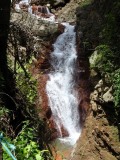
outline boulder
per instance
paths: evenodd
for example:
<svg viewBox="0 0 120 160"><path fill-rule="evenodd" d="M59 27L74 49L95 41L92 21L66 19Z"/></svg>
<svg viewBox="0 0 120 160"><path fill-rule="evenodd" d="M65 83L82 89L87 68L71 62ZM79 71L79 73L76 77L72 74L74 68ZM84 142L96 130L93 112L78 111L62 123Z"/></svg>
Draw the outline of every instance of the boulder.
<svg viewBox="0 0 120 160"><path fill-rule="evenodd" d="M48 22L50 21L40 19L40 18L38 19L33 15L23 12L19 13L12 13L11 18L11 23L15 23L19 25L17 26L24 26L29 28L34 35L34 36L43 37L44 37L44 38L48 36L48 37L52 35L57 32L58 32L58 25L60 25L52 22Z"/></svg>
<svg viewBox="0 0 120 160"><path fill-rule="evenodd" d="M111 86L108 91L103 95L103 100L106 102L113 102L114 99L112 94L112 90L113 90Z"/></svg>

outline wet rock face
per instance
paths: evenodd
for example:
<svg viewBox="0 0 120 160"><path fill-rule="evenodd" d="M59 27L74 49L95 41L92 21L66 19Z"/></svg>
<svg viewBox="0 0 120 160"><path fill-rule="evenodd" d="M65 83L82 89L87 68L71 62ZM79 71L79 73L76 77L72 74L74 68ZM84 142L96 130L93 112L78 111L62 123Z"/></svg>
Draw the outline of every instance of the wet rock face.
<svg viewBox="0 0 120 160"><path fill-rule="evenodd" d="M31 0L31 4L37 4L35 5L45 4L45 0Z"/></svg>
<svg viewBox="0 0 120 160"><path fill-rule="evenodd" d="M79 95L80 102L79 103L79 107L80 119L81 127L82 127L88 114L90 110L90 89L89 74L89 63L88 58L84 56L85 57L81 56L83 57L79 56L81 57L78 56L77 61L78 65L77 63L78 67L77 65L77 74L76 72L77 79L76 83L78 84L77 88Z"/></svg>
<svg viewBox="0 0 120 160"><path fill-rule="evenodd" d="M35 4L40 5L41 4L45 5L43 4L49 4L53 7L52 8L64 7L66 3L67 3L71 0L31 0L31 4Z"/></svg>
<svg viewBox="0 0 120 160"><path fill-rule="evenodd" d="M90 73L89 67L89 63L88 56L93 52L94 48L98 45L99 41L99 32L101 23L101 19L100 16L94 8L94 7L93 3L86 7L80 8L79 6L76 11L76 19L77 17L76 24L76 33L77 37L76 38L77 46L78 60L77 58L78 64L78 72L77 74L79 78L78 79L79 88L80 102L79 107L81 120L82 126L85 121L86 117L89 112L90 108L90 99L89 99L91 87L89 79ZM93 32L94 30L94 34L90 34Z"/></svg>

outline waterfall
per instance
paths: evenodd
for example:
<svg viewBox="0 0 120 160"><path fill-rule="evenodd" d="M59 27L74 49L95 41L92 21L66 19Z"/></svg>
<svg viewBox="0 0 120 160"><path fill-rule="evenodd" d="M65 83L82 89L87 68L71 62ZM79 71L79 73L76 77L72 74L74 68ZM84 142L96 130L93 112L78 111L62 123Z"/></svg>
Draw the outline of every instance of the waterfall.
<svg viewBox="0 0 120 160"><path fill-rule="evenodd" d="M47 14L51 14L51 13L48 7L46 7L46 10Z"/></svg>
<svg viewBox="0 0 120 160"><path fill-rule="evenodd" d="M76 53L76 47L75 43L76 39L74 30L74 26L72 26L67 23L62 23L65 27L65 29L64 33L59 36L54 44L53 43L54 50L51 54L51 64L53 69L49 75L49 80L47 81L46 88L47 93L49 101L49 104L51 108L52 114L56 124L58 130L62 138L62 133L61 129L62 125L68 133L69 137L61 139L68 141L72 144L74 144L78 138L80 134L79 114L78 111L78 101L77 94L74 88L75 84L74 76L75 70L75 64L77 56Z"/></svg>

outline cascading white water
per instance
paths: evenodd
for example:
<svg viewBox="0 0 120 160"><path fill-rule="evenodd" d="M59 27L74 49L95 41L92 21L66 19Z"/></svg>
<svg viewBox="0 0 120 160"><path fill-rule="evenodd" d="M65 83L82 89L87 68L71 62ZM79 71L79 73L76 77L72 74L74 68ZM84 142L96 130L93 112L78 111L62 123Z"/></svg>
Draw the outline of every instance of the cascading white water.
<svg viewBox="0 0 120 160"><path fill-rule="evenodd" d="M49 11L48 7L46 7L47 14L51 14L50 9Z"/></svg>
<svg viewBox="0 0 120 160"><path fill-rule="evenodd" d="M42 12L38 12L39 13L44 13L44 11L46 15L47 13L48 17L46 18L43 16L38 15L34 14L33 15L32 6L30 6L30 4L31 0L21 0L19 3L15 4L15 9L18 13L19 12L22 10L20 6L20 5L24 5L22 4L26 5L26 11L27 9L29 14L30 12L30 14L38 19L41 19L45 21L49 21L54 23L55 21L55 15L51 13L48 7L46 6L41 6L41 8ZM36 7L38 7L37 5ZM38 11L38 9L36 10Z"/></svg>
<svg viewBox="0 0 120 160"><path fill-rule="evenodd" d="M53 68L53 70L49 75L50 79L47 81L46 88L47 93L49 100L49 104L58 130L62 138L62 133L61 128L62 124L65 129L66 129L70 136L66 139L72 144L74 144L78 138L80 134L79 116L78 109L78 102L77 95L75 92L74 87L75 83L74 78L75 64L77 56L76 53L75 39L76 39L74 30L74 26L72 26L67 23L63 23L64 26L65 24L65 29L64 33L60 35L54 45L54 52L51 53L51 64Z"/></svg>

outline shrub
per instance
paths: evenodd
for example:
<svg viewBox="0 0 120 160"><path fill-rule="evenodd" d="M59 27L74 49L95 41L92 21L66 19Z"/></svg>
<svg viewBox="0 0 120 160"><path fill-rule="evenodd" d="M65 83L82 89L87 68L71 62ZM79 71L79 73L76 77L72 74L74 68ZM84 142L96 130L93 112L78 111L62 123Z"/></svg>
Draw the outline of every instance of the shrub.
<svg viewBox="0 0 120 160"><path fill-rule="evenodd" d="M93 62L91 66L91 67L95 68L93 67L97 67L100 71L102 74L107 72L110 73L114 70L113 59L114 56L112 52L109 47L110 46L104 45L98 45L100 46L96 47L96 52L93 52L95 53L91 56L90 60L91 58L91 62L93 59Z"/></svg>
<svg viewBox="0 0 120 160"><path fill-rule="evenodd" d="M42 154L47 153L48 160L52 158L51 157L48 150L42 150L42 152L39 148L39 146L36 141L36 137L33 135L35 135L34 130L34 128L31 128L29 127L30 125L29 121L26 121L22 130L18 135L11 143L13 143L16 147L15 155L18 160L29 160L27 159L32 160L44 160L44 155ZM11 160L11 157L10 159L8 155L4 150L3 156L3 160ZM8 141L10 141L9 139Z"/></svg>
<svg viewBox="0 0 120 160"><path fill-rule="evenodd" d="M119 69L115 71L113 75L113 79L114 91L114 95L113 93L114 98L114 102L116 107L119 107L120 105L120 69Z"/></svg>

